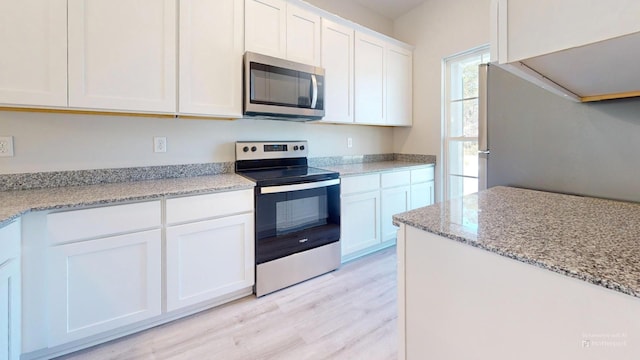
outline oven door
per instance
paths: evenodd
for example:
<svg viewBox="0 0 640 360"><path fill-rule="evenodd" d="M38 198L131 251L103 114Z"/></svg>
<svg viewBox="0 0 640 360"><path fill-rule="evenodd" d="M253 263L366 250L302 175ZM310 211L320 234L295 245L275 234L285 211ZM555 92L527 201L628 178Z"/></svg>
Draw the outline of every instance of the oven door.
<svg viewBox="0 0 640 360"><path fill-rule="evenodd" d="M262 187L256 187L256 265L335 242L340 240L340 178L321 181L297 184Z"/></svg>

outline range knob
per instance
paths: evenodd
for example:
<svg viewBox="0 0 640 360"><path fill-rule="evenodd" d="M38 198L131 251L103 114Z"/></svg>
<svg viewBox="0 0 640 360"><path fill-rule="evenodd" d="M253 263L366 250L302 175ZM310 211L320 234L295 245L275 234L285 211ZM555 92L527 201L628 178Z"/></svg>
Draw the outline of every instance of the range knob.
<svg viewBox="0 0 640 360"><path fill-rule="evenodd" d="M301 145L300 148L301 151L305 149L305 146L303 145Z"/></svg>
<svg viewBox="0 0 640 360"><path fill-rule="evenodd" d="M244 146L242 150L244 151L242 152L246 152L245 153L249 151L249 147L248 146Z"/></svg>
<svg viewBox="0 0 640 360"><path fill-rule="evenodd" d="M299 148L296 144L293 148L294 151L297 151Z"/></svg>
<svg viewBox="0 0 640 360"><path fill-rule="evenodd" d="M257 147L256 146L252 146L251 149L252 153L253 152L257 151Z"/></svg>

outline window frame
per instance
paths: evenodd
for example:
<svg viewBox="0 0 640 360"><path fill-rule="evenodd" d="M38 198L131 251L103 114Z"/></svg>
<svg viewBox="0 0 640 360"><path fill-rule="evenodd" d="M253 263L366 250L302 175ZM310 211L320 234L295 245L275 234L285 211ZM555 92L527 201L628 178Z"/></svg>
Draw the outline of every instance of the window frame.
<svg viewBox="0 0 640 360"><path fill-rule="evenodd" d="M478 134L475 136L450 136L450 126L451 106L455 103L478 99L478 96L472 97L463 97L452 100L451 95L452 83L451 79L452 75L451 69L452 65L475 57L480 57L480 63L488 62L490 58L490 48L488 43L480 46L443 58L442 62L441 105L441 120L442 138L441 145L442 173L441 177L442 189L442 197L445 201L451 199L451 186L450 179L452 175L463 179L478 179L478 173L475 176L465 175L463 170L460 174L450 174L450 158L449 154L451 143L456 141L461 142L478 142Z"/></svg>

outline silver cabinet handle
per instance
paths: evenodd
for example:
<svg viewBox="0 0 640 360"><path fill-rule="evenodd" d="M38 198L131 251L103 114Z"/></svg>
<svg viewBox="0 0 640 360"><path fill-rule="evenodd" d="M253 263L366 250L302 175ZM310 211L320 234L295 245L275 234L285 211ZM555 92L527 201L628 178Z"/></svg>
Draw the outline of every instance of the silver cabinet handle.
<svg viewBox="0 0 640 360"><path fill-rule="evenodd" d="M484 150L482 151L478 151L478 154L490 154L490 150Z"/></svg>
<svg viewBox="0 0 640 360"><path fill-rule="evenodd" d="M316 107L318 95L318 88L317 79L315 74L312 74L311 77L313 89L311 105L310 107L311 109L315 109Z"/></svg>

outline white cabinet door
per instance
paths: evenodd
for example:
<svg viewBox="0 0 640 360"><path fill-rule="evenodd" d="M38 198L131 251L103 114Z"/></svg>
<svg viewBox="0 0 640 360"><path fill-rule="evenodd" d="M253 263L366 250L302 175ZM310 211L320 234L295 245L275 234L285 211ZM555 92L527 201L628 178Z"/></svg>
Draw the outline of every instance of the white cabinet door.
<svg viewBox="0 0 640 360"><path fill-rule="evenodd" d="M325 70L325 116L322 121L326 122L347 123L353 123L354 119L354 30L349 27L337 24L326 19L322 19L322 60L321 65Z"/></svg>
<svg viewBox="0 0 640 360"><path fill-rule="evenodd" d="M385 42L378 38L361 33L356 31L355 36L355 123L384 125L386 121L386 112L385 95L386 89Z"/></svg>
<svg viewBox="0 0 640 360"><path fill-rule="evenodd" d="M320 56L321 44L321 17L318 15L300 8L291 4L287 4L286 39L287 59L298 62L311 65L320 66L321 60Z"/></svg>
<svg viewBox="0 0 640 360"><path fill-rule="evenodd" d="M49 282L50 346L58 345L147 319L161 314L162 279L161 262L161 230L154 230L51 247L49 251Z"/></svg>
<svg viewBox="0 0 640 360"><path fill-rule="evenodd" d="M20 358L21 314L20 309L21 305L20 296L20 265L19 260L14 259L0 265L0 359L17 360Z"/></svg>
<svg viewBox="0 0 640 360"><path fill-rule="evenodd" d="M20 359L21 349L21 265L20 257L21 237L21 223L19 220L0 229L0 359L16 360Z"/></svg>
<svg viewBox="0 0 640 360"><path fill-rule="evenodd" d="M410 195L410 186L402 186L398 187L385 189L381 190L381 223L382 241L391 241L396 239L397 228L392 224L392 215L407 211L409 209Z"/></svg>
<svg viewBox="0 0 640 360"><path fill-rule="evenodd" d="M28 1L0 0L0 23L3 29L0 33L0 46L3 50L0 54L0 103L7 105L67 106L67 0L32 0Z"/></svg>
<svg viewBox="0 0 640 360"><path fill-rule="evenodd" d="M166 231L167 247L166 253L167 265L166 269L167 293L167 310L170 311L201 302L214 299L252 286L254 282L254 252L253 213L249 213L212 220L168 227Z"/></svg>
<svg viewBox="0 0 640 360"><path fill-rule="evenodd" d="M411 185L411 194L410 209L414 209L430 205L435 202L434 195L434 181L429 181L427 182L419 183Z"/></svg>
<svg viewBox="0 0 640 360"><path fill-rule="evenodd" d="M79 108L110 109L114 110L164 112L172 113L176 111L176 35L177 9L176 0L139 0L134 2L127 0L68 0L69 60L69 106Z"/></svg>
<svg viewBox="0 0 640 360"><path fill-rule="evenodd" d="M179 112L185 114L209 115L219 117L237 118L242 116L242 65L244 29L244 0L180 0L179 49Z"/></svg>
<svg viewBox="0 0 640 360"><path fill-rule="evenodd" d="M287 3L283 0L245 0L245 50L281 58L286 58L286 44L287 40L286 31L286 23L287 19L286 8Z"/></svg>
<svg viewBox="0 0 640 360"><path fill-rule="evenodd" d="M341 200L341 235L342 257L379 244L380 242L380 190L347 196L343 196Z"/></svg>
<svg viewBox="0 0 640 360"><path fill-rule="evenodd" d="M387 49L386 96L387 124L398 126L412 126L412 51L396 46L389 46Z"/></svg>

